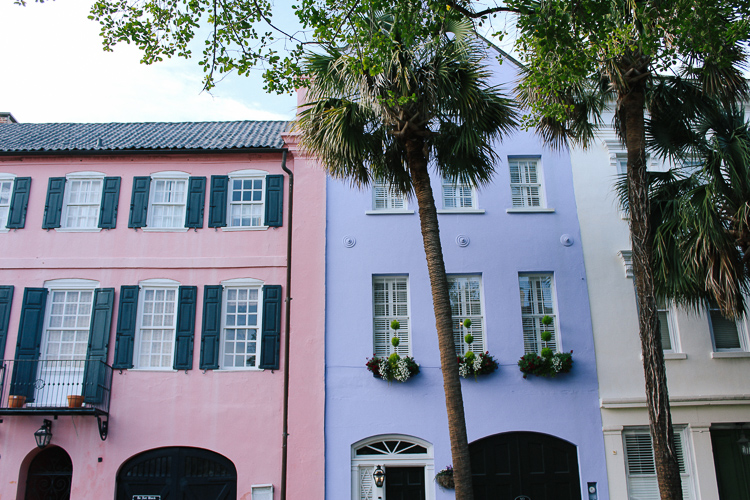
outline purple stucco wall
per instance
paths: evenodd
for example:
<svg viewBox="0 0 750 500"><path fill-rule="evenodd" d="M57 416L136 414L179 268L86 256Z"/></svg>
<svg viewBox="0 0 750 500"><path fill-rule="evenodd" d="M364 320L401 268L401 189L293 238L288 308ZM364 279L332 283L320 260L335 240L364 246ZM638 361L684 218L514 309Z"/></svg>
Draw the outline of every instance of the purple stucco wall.
<svg viewBox="0 0 750 500"><path fill-rule="evenodd" d="M600 499L607 499L606 473L589 307L569 156L544 148L533 133L518 131L495 147L499 160L492 183L478 191L478 207L485 213L439 214L441 238L447 273L481 275L487 349L501 365L498 371L477 381L470 378L462 381L469 442L508 431L533 431L548 434L573 443L577 447L582 495L585 499L586 482L598 482ZM430 288L415 201L410 199L410 214L388 215L366 215L372 208L371 190L358 191L341 182L329 179L327 187L326 311L326 499L335 500L349 499L354 494L351 448L354 443L375 435L400 434L422 439L433 445L435 472L452 463ZM408 275L412 352L422 372L403 384L373 378L364 365L373 352L372 298L372 275ZM523 379L516 363L524 352L518 274L533 272L553 273L562 351L575 351L573 372L550 379L532 377ZM547 205L554 213L506 213L511 204L508 155L541 156ZM516 79L516 66L507 60L500 66L493 60L496 81L508 89ZM441 206L440 180L433 172L432 185L437 207ZM434 499L452 498L453 492L434 487ZM468 236L470 244L464 247L457 245L458 235ZM574 244L565 247L560 236L568 235Z"/></svg>

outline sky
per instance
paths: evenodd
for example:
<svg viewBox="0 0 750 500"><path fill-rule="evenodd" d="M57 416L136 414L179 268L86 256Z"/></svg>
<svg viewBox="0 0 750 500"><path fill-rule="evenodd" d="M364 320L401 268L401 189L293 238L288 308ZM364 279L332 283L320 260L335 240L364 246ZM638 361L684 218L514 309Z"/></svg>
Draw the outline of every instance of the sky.
<svg viewBox="0 0 750 500"><path fill-rule="evenodd" d="M260 70L252 71L250 76L229 75L208 93L202 90L203 73L197 59L172 58L149 66L140 63L141 52L132 45L117 44L112 52L103 51L98 23L87 18L92 0L48 0L43 3L29 0L26 7L14 5L12 0L0 0L0 112L10 112L18 122L31 123L66 122L96 123L100 122L207 121L242 120L289 120L295 117L296 96L277 95L264 92ZM291 12L279 12L291 4L291 0L277 0L275 20L288 25L294 18ZM194 52L201 53L200 44Z"/></svg>
<svg viewBox="0 0 750 500"><path fill-rule="evenodd" d="M92 0L57 0L40 4L30 0L26 7L14 5L12 0L0 0L0 112L11 112L18 122L33 123L58 122L91 122L208 121L235 120L280 120L293 119L296 97L289 95L278 96L264 92L260 72L255 72L249 77L230 75L209 93L201 91L203 74L197 60L171 59L149 66L138 63L141 55L135 47L119 43L112 52L103 52L98 22L86 19Z"/></svg>

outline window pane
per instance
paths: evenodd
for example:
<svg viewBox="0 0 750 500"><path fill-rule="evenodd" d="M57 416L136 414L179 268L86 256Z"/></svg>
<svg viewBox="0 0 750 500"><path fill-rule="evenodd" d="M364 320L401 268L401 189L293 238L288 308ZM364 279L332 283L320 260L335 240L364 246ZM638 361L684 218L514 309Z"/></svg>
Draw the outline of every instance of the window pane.
<svg viewBox="0 0 750 500"><path fill-rule="evenodd" d="M373 277L373 311L374 353L378 356L387 356L394 352L402 356L408 356L410 343L408 307L408 290L406 277ZM393 347L390 340L394 337L398 337L400 342L398 347ZM393 320L398 320L400 326L398 330L392 330L391 325Z"/></svg>
<svg viewBox="0 0 750 500"><path fill-rule="evenodd" d="M224 325L222 346L223 346L222 368L240 368L257 367L257 362L256 354L258 349L257 342L259 322L258 314L259 288L238 288L228 288L224 305Z"/></svg>

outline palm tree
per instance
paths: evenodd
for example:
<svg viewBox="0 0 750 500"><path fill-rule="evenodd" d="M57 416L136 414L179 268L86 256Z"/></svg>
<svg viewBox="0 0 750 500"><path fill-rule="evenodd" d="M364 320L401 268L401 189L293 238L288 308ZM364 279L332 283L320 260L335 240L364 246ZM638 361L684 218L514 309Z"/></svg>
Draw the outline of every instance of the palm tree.
<svg viewBox="0 0 750 500"><path fill-rule="evenodd" d="M488 83L490 73L482 61L485 56L480 40L473 34L469 23L446 20L440 33L421 37L404 37L410 28L408 20L385 14L369 24L378 36L389 40L386 62L378 71L363 70L361 61L353 47L330 49L323 54L309 56L305 70L311 81L298 123L304 147L317 156L332 177L346 179L356 186L367 187L374 179L384 179L395 190L416 198L431 287L442 368L457 500L473 499L464 409L455 349L449 291L440 241L437 213L430 181L428 165L447 178L482 186L491 179L497 159L493 149L494 143L516 126L514 104Z"/></svg>
<svg viewBox="0 0 750 500"><path fill-rule="evenodd" d="M704 107L692 122L691 133L676 133L669 120L655 120L650 127L659 131L651 135L650 148L655 154L673 159L686 167L666 172L649 172L652 223L654 228L654 263L656 294L694 310L702 309L708 301L716 301L725 317L738 318L745 314L744 296L750 292L750 124L745 118L743 109L738 106L713 102Z"/></svg>

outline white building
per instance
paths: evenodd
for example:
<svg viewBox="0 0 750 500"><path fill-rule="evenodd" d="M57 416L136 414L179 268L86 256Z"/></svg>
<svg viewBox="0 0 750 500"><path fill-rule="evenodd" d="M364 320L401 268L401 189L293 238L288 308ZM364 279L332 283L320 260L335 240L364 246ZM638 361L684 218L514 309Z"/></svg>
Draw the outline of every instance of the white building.
<svg viewBox="0 0 750 500"><path fill-rule="evenodd" d="M588 150L573 150L571 157L592 315L610 494L612 500L659 499L649 431L634 285L632 275L628 221L620 210L613 186L618 174L625 171L626 151L612 129L601 133ZM745 440L750 434L750 346L747 321L728 321L715 311L688 312L666 304L659 307L673 421L676 431L685 498L707 500L750 499L750 448ZM668 168L657 161L649 159L649 169Z"/></svg>

